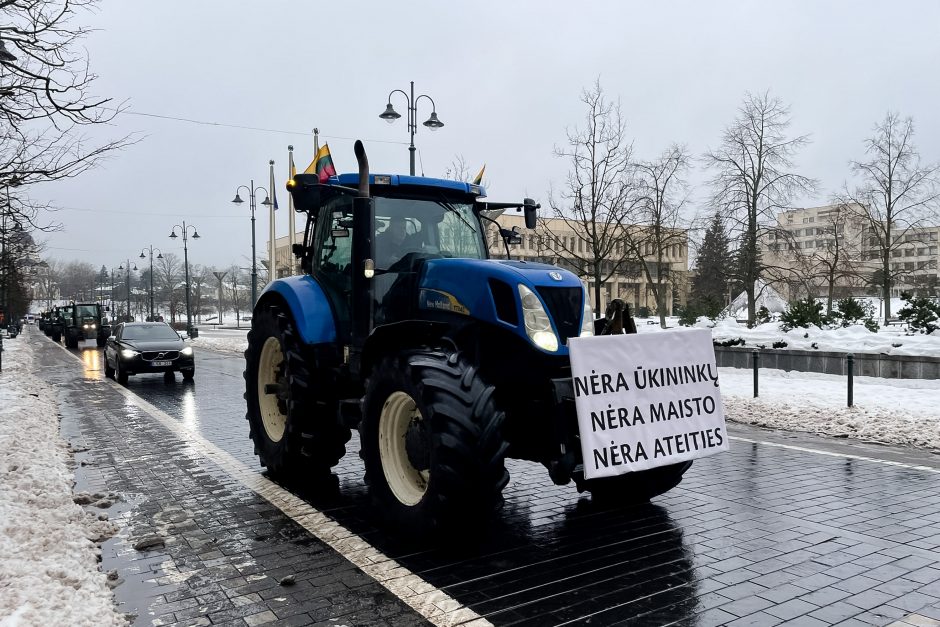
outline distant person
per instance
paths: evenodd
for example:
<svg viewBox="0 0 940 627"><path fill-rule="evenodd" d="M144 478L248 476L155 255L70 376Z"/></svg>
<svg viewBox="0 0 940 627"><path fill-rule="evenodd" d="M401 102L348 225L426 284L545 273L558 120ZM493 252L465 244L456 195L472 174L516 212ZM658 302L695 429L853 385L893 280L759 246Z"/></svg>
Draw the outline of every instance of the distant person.
<svg viewBox="0 0 940 627"><path fill-rule="evenodd" d="M387 227L382 232L378 233L375 240L376 262L377 267L387 269L403 256L403 244L407 235L405 218L401 216L392 216Z"/></svg>

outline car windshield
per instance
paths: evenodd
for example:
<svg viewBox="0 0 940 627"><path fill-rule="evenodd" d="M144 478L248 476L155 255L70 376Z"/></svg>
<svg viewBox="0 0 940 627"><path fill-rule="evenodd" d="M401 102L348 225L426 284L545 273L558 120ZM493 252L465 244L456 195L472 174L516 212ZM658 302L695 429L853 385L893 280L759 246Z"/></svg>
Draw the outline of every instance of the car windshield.
<svg viewBox="0 0 940 627"><path fill-rule="evenodd" d="M131 326L125 327L122 335L122 339L129 340L179 340L180 336L172 328L167 325L149 325L145 326Z"/></svg>

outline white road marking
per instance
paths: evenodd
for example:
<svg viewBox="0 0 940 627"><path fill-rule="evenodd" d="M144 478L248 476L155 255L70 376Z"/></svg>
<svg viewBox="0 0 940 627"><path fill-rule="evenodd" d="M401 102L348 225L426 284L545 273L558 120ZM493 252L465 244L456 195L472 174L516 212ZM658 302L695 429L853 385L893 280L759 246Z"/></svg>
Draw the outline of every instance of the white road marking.
<svg viewBox="0 0 940 627"><path fill-rule="evenodd" d="M909 464L901 462L845 453L835 452L773 442L752 439L735 436L729 436L729 440L733 440L798 451L828 456L865 461L886 465L923 471L940 474L940 469L928 466Z"/></svg>
<svg viewBox="0 0 940 627"><path fill-rule="evenodd" d="M296 496L247 466L158 408L126 388L106 377L102 379L112 385L127 399L145 411L188 444L190 448L212 462L247 488L259 495L360 569L433 624L445 627L460 625L471 627L492 626L490 622L385 555L366 541ZM58 344L61 349L84 365L84 360Z"/></svg>

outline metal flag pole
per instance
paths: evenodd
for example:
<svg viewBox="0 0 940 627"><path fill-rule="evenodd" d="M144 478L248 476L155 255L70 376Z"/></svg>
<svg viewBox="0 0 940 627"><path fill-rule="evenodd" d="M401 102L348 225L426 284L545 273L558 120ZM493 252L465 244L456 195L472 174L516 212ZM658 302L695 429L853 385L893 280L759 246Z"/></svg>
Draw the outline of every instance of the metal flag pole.
<svg viewBox="0 0 940 627"><path fill-rule="evenodd" d="M296 269L297 260L293 252L296 241L296 232L294 208L291 194L288 194L288 212L289 226L288 249L288 266L290 269L289 274L293 275L299 273ZM288 175L289 179L293 178L295 172L295 168L293 158L293 146L289 144L288 149L289 153L288 170Z"/></svg>
<svg viewBox="0 0 940 627"><path fill-rule="evenodd" d="M275 252L276 236L275 207L273 200L275 196L274 189L274 160L269 160L269 189L271 189L272 201L269 207L270 223L269 248L269 261L268 266L269 274L268 281L269 283L277 279L276 262L276 250Z"/></svg>

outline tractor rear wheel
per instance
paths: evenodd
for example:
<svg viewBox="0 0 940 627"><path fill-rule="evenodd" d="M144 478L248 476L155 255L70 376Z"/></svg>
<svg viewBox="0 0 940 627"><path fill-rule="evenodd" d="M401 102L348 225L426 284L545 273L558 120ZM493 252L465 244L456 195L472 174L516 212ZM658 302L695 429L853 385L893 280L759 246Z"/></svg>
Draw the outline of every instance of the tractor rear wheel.
<svg viewBox="0 0 940 627"><path fill-rule="evenodd" d="M692 464L692 460L675 464L630 473L614 477L586 480L579 484L579 490L585 490L591 492L592 498L605 504L618 505L640 504L669 491L680 483L684 474Z"/></svg>
<svg viewBox="0 0 940 627"><path fill-rule="evenodd" d="M481 379L477 369L458 353L441 351L412 351L385 358L377 365L367 381L360 429L363 457L370 492L383 514L393 525L410 534L420 535L485 523L494 510L509 479L504 463L508 446L502 437L503 412L497 409L493 399L494 388Z"/></svg>
<svg viewBox="0 0 940 627"><path fill-rule="evenodd" d="M59 343L61 340L61 333L59 332L54 331L50 334L53 342Z"/></svg>
<svg viewBox="0 0 940 627"><path fill-rule="evenodd" d="M245 352L246 368L244 375L246 383L247 418L250 428L249 434L261 463L272 473L286 478L309 479L317 483L331 478L331 470L345 454L345 445L351 435L349 428L339 424L334 417L317 411L316 383L300 351L300 344L293 318L272 305L253 316L251 331L248 335L248 347Z"/></svg>

